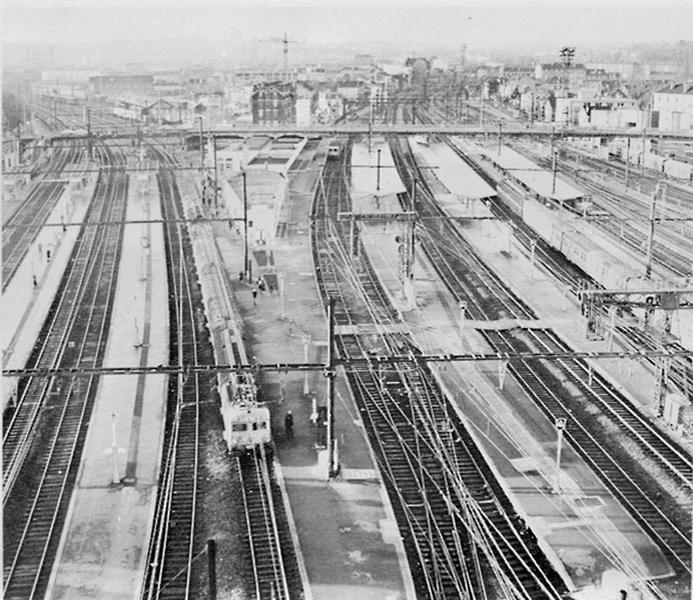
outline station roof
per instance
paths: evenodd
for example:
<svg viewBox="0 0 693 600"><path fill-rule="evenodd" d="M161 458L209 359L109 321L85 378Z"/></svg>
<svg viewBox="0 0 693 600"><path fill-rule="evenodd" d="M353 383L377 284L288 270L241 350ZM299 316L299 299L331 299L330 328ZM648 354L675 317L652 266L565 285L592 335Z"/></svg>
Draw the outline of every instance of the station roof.
<svg viewBox="0 0 693 600"><path fill-rule="evenodd" d="M407 191L399 177L398 172L394 165L389 146L383 138L373 138L369 152L368 144L362 142L356 143L352 146L351 189L352 197L356 199L366 196L386 196ZM377 181L377 160L378 150L380 150L381 167L380 171L379 190L376 185Z"/></svg>
<svg viewBox="0 0 693 600"><path fill-rule="evenodd" d="M490 186L467 164L445 144L436 144L430 145L423 143L417 138L411 138L411 146L415 153L423 157L426 165L436 166L435 174L450 192L461 198L477 199L493 197L497 195L496 190Z"/></svg>
<svg viewBox="0 0 693 600"><path fill-rule="evenodd" d="M540 196L560 201L566 201L585 197L585 192L573 186L559 177L556 178L555 192L552 191L553 183L553 174L547 171L523 155L508 146L503 146L499 155L495 146L493 149L487 148L481 148L482 153L503 169L507 170L517 179Z"/></svg>

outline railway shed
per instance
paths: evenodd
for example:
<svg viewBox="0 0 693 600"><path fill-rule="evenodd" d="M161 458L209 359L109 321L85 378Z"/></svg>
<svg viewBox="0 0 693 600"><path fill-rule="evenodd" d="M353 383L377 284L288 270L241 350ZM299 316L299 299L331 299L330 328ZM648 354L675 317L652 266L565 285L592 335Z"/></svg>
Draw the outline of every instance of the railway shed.
<svg viewBox="0 0 693 600"><path fill-rule="evenodd" d="M555 188L554 186L554 174L545 170L534 162L510 147L502 145L499 153L496 145L492 148L482 146L480 150L483 157L492 163L494 167L501 171L515 183L539 199L547 199L572 205L585 199L587 194L559 177L555 177Z"/></svg>

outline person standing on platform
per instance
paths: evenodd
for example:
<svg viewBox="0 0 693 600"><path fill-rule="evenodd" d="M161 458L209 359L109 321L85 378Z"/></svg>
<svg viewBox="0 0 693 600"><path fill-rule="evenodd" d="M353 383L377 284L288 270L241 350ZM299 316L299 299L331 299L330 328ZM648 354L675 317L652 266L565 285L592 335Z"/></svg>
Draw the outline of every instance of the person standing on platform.
<svg viewBox="0 0 693 600"><path fill-rule="evenodd" d="M284 419L284 425L285 433L287 441L293 441L293 417L291 411L288 411Z"/></svg>
<svg viewBox="0 0 693 600"><path fill-rule="evenodd" d="M253 285L252 290L253 306L257 306L257 302L256 302L258 291L257 287Z"/></svg>

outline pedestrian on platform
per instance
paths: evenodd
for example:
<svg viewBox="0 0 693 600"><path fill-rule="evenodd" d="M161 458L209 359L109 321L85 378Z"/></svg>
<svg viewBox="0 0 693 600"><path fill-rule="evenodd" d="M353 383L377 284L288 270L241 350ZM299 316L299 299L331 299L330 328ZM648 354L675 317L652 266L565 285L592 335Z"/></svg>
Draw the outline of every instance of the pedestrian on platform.
<svg viewBox="0 0 693 600"><path fill-rule="evenodd" d="M32 275L33 285L35 287L37 287L37 279L35 275Z"/></svg>
<svg viewBox="0 0 693 600"><path fill-rule="evenodd" d="M47 249L46 252L46 261L49 262L50 262L51 257L51 253L50 249Z"/></svg>
<svg viewBox="0 0 693 600"><path fill-rule="evenodd" d="M257 287L253 285L252 290L253 306L257 306L257 302L256 302L258 291Z"/></svg>
<svg viewBox="0 0 693 600"><path fill-rule="evenodd" d="M244 274L243 271L239 271L238 276L239 282L243 282L244 278Z"/></svg>
<svg viewBox="0 0 693 600"><path fill-rule="evenodd" d="M284 421L285 434L287 441L293 441L293 417L290 409L285 416Z"/></svg>

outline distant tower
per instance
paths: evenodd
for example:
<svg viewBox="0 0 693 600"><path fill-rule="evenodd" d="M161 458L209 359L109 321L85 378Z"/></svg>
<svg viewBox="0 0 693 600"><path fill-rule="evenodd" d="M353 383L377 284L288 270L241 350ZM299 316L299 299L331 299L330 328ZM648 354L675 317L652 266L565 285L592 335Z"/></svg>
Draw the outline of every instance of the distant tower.
<svg viewBox="0 0 693 600"><path fill-rule="evenodd" d="M568 84L568 69L572 66L576 49L573 47L566 47L561 48L560 54L565 68L564 71L564 87L566 91L566 96L567 98Z"/></svg>
<svg viewBox="0 0 693 600"><path fill-rule="evenodd" d="M462 44L461 48L460 61L461 69L463 70L466 64L466 58L467 44Z"/></svg>

